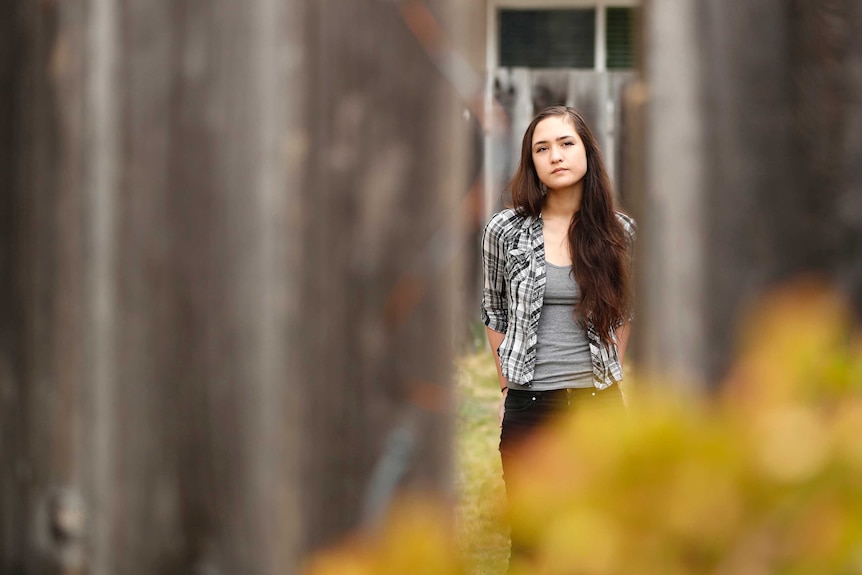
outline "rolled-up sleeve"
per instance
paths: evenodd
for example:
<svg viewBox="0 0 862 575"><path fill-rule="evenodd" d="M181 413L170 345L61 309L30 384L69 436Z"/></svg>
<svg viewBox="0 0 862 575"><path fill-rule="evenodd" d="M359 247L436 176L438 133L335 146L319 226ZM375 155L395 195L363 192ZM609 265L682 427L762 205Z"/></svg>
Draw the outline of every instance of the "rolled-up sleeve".
<svg viewBox="0 0 862 575"><path fill-rule="evenodd" d="M619 219L623 226L628 238L628 248L629 266L633 266L634 254L634 244L637 233L637 225L635 220L631 217L622 213L618 213ZM631 305L627 311L625 319L619 321L614 325L614 329L618 328L625 323L634 321L634 309Z"/></svg>
<svg viewBox="0 0 862 575"><path fill-rule="evenodd" d="M483 290L481 313L483 323L489 328L498 332L505 333L508 327L508 305L506 289L505 264L505 255L501 227L494 217L485 227L482 238Z"/></svg>

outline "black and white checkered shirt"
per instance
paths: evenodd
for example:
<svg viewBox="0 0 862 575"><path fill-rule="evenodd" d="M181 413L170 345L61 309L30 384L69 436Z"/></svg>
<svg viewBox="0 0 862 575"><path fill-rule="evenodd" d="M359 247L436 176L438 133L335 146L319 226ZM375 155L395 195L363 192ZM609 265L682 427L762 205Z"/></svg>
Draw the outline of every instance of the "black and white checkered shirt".
<svg viewBox="0 0 862 575"><path fill-rule="evenodd" d="M506 209L494 215L484 229L482 242L483 264L483 293L481 314L483 322L491 329L506 335L498 351L503 374L510 383L530 385L534 374L537 334L546 282L545 255L541 216L535 218L516 213L513 209ZM615 344L608 346L604 344L591 323L587 322L587 337L591 352L595 388L604 389L622 380L622 370ZM630 237L634 239L635 221L625 214L616 213ZM613 331L610 338L615 341Z"/></svg>

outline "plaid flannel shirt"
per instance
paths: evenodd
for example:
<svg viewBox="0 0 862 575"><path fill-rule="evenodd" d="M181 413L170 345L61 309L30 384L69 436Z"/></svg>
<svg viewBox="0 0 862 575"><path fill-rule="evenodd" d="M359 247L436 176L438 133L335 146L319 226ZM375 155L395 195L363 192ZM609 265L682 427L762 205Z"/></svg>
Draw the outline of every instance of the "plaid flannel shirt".
<svg viewBox="0 0 862 575"><path fill-rule="evenodd" d="M482 243L483 265L483 293L481 314L484 324L494 331L504 333L505 337L498 350L503 375L512 384L531 385L534 373L538 326L546 283L545 254L541 215L535 218L507 209L494 215L484 229ZM595 388L604 389L622 380L622 370L612 329L610 336L613 345L605 345L591 323L587 321L587 337L591 353ZM635 221L628 216L618 212L617 216L633 241L635 233ZM618 326L624 323L621 319Z"/></svg>

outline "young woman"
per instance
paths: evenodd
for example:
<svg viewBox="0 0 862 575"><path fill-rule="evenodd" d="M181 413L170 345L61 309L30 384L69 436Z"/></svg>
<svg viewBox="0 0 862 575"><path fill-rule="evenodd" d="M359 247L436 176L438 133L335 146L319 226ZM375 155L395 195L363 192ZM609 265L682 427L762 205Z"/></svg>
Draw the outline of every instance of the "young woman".
<svg viewBox="0 0 862 575"><path fill-rule="evenodd" d="M613 191L595 138L580 114L570 107L550 107L536 116L524 134L520 163L510 185L513 206L494 215L484 229L482 250L484 278L482 316L496 363L503 400L501 404L501 454L505 481L514 451L529 432L555 414L589 403L608 402L622 405L622 361L629 335L631 292L630 252L634 234L634 220L617 210Z"/></svg>

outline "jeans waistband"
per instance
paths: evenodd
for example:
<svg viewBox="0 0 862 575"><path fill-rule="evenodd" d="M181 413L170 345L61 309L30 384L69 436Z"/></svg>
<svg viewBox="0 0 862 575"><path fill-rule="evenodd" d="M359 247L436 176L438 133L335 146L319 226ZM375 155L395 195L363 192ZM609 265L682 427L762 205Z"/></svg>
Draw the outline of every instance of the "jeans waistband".
<svg viewBox="0 0 862 575"><path fill-rule="evenodd" d="M594 387L584 388L569 388L554 390L548 390L542 391L527 389L516 389L510 388L507 393L514 396L539 396L551 399L560 398L572 399L589 398L610 395L619 394L619 387L613 384L611 387L601 390Z"/></svg>

